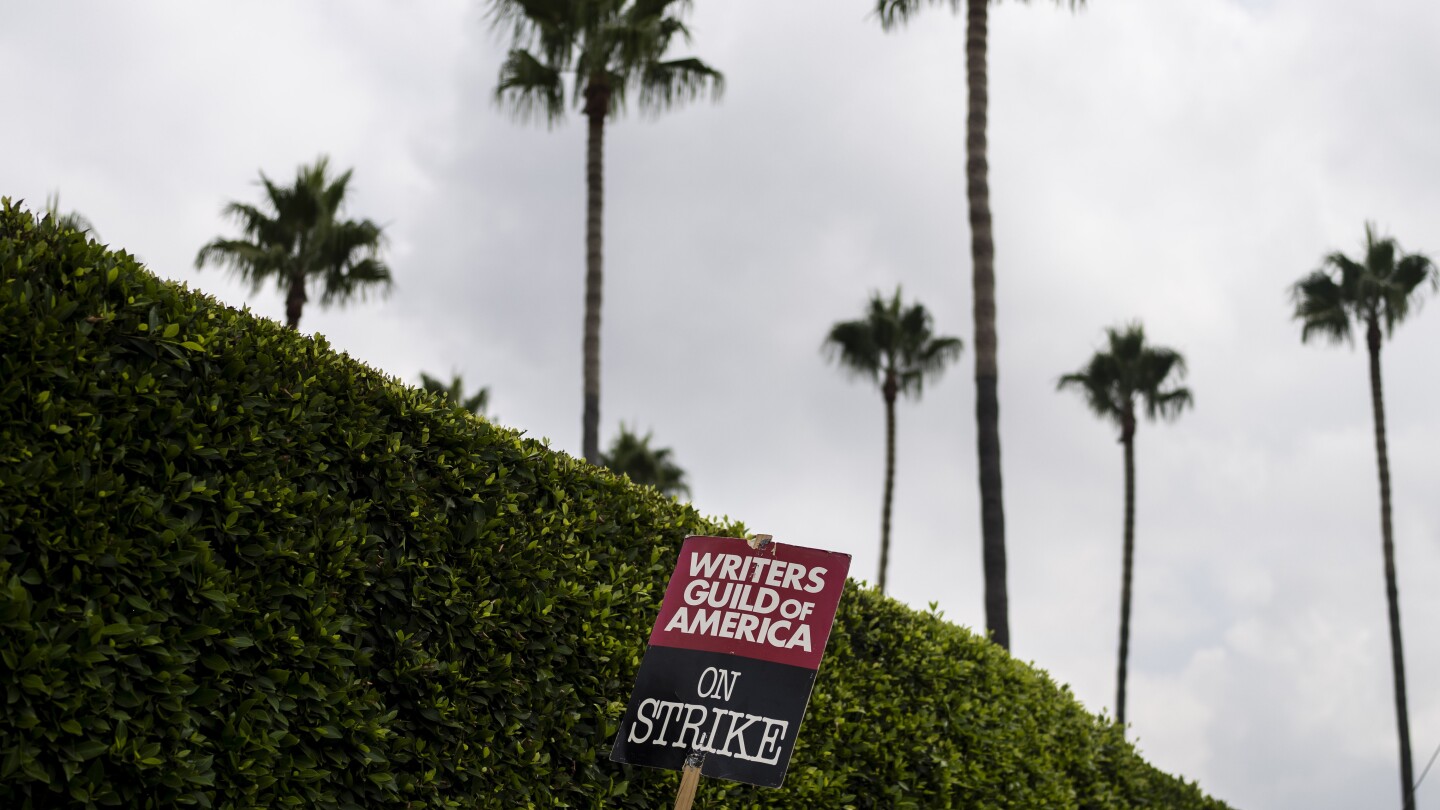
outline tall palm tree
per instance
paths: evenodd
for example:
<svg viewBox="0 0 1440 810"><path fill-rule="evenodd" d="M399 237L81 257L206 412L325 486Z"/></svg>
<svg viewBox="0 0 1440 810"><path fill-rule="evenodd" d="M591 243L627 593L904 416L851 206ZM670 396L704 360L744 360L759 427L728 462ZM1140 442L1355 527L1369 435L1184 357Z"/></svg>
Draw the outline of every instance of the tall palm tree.
<svg viewBox="0 0 1440 810"><path fill-rule="evenodd" d="M967 0L966 67L968 90L967 136L967 190L971 237L977 437L982 528L982 563L984 571L987 631L994 642L1008 649L1010 645L1004 521L998 419L998 374L993 235L989 196L986 128L988 113L988 89L987 58L989 0ZM888 31L904 24L924 5L947 4L958 14L962 0L876 0L876 11L883 28ZM1073 9L1085 0L1068 0Z"/></svg>
<svg viewBox="0 0 1440 810"><path fill-rule="evenodd" d="M886 455L878 584L880 591L885 591L889 558L891 515L895 468L895 404L900 393L919 399L927 377L938 377L947 365L959 356L963 343L956 337L933 335L932 316L921 303L903 306L898 286L893 296L887 299L878 292L872 294L862 319L833 324L822 346L829 358L854 377L870 380L880 387L886 410Z"/></svg>
<svg viewBox="0 0 1440 810"><path fill-rule="evenodd" d="M1186 407L1192 406L1192 394L1187 388L1168 385L1171 378L1183 378L1186 369L1183 357L1174 350L1146 344L1143 328L1137 321L1122 329L1107 329L1108 350L1097 352L1081 371L1060 377L1057 389L1073 387L1081 392L1091 410L1098 416L1113 422L1119 429L1124 451L1125 485L1124 536L1116 709L1118 722L1124 727L1134 551L1134 510L1135 494L1134 439L1137 423L1137 407L1143 406L1143 414L1153 421L1157 418L1175 419Z"/></svg>
<svg viewBox="0 0 1440 810"><path fill-rule="evenodd" d="M688 42L691 35L679 17L688 4L683 0L490 0L496 24L512 28L514 45L500 71L495 97L522 120L543 112L551 126L564 117L568 76L570 97L588 119L586 174L587 195L582 438L583 456L592 463L599 462L600 324L602 288L603 145L606 119L622 111L628 95L636 93L641 111L657 114L708 92L717 99L724 87L722 74L695 58L665 60L665 54L676 35Z"/></svg>
<svg viewBox="0 0 1440 810"><path fill-rule="evenodd" d="M643 436L633 433L622 421L619 433L613 441L609 450L601 456L601 464L616 473L626 475L636 484L653 487L666 496L689 495L690 489L684 478L686 473L672 460L672 449L651 447L653 432L648 432Z"/></svg>
<svg viewBox="0 0 1440 810"><path fill-rule="evenodd" d="M488 405L489 387L482 387L472 395L465 396L462 376L454 373L450 382L446 383L421 371L422 388L426 391L444 396L447 401L472 413L483 416Z"/></svg>
<svg viewBox="0 0 1440 810"><path fill-rule="evenodd" d="M384 240L382 228L371 221L340 219L340 213L352 174L352 169L330 178L328 158L321 155L313 166L300 166L292 186L278 186L261 172L261 182L267 196L261 206L231 201L223 211L239 224L243 235L239 238L218 237L200 249L195 262L197 269L211 263L226 266L251 285L253 292L272 279L286 295L287 326L296 330L309 297L307 289L313 281L320 284L320 303L323 307L364 297L371 291L387 292L392 284L391 270L378 256Z"/></svg>
<svg viewBox="0 0 1440 810"><path fill-rule="evenodd" d="M1366 223L1365 255L1358 261L1336 251L1325 257L1320 268L1306 275L1291 288L1295 319L1302 322L1302 343L1316 336L1334 343L1353 342L1352 327L1363 327L1369 356L1369 372L1380 490L1382 543L1400 750L1403 809L1414 810L1414 788L1392 528L1390 479L1381 378L1380 353L1383 338L1418 305L1423 286L1437 286L1436 266L1424 255L1403 253L1393 238L1378 238L1373 223Z"/></svg>

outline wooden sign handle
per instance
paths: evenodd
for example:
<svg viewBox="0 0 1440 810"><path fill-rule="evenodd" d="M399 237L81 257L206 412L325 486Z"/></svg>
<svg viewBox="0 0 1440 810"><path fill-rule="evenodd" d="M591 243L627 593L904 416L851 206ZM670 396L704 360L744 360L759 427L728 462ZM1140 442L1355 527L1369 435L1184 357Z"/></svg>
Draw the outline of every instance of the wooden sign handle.
<svg viewBox="0 0 1440 810"><path fill-rule="evenodd" d="M701 776L701 765L703 761L703 755L693 750L685 761L675 803L674 810L691 810Z"/></svg>

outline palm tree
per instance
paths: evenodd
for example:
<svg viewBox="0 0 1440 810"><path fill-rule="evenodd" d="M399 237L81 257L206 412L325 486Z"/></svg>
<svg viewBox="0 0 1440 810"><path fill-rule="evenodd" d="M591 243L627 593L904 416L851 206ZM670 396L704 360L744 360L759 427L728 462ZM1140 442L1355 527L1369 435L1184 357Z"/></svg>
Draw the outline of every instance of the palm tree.
<svg viewBox="0 0 1440 810"><path fill-rule="evenodd" d="M53 219L60 228L78 231L86 235L91 239L99 240L98 236L91 221L80 213L73 211L62 213L59 206L59 197L58 192L47 196L45 211L45 215Z"/></svg>
<svg viewBox="0 0 1440 810"><path fill-rule="evenodd" d="M920 303L903 306L899 287L888 300L878 292L872 293L863 318L834 324L821 347L829 358L853 376L870 380L880 388L886 409L886 455L878 584L881 593L885 590L889 557L891 514L895 468L895 403L900 393L919 399L926 377L938 377L947 365L959 356L963 345L959 338L933 335L931 314Z"/></svg>
<svg viewBox="0 0 1440 810"><path fill-rule="evenodd" d="M1369 359L1369 372L1380 489L1382 542L1400 749L1403 809L1414 810L1414 788L1392 528L1390 479L1381 378L1380 355L1382 340L1419 304L1422 287L1427 283L1433 288L1438 283L1435 265L1424 255L1403 253L1393 238L1378 238L1373 223L1366 223L1365 255L1359 262L1337 251L1325 257L1320 268L1306 275L1291 288L1295 319L1302 322L1302 343L1314 336L1336 343L1353 341L1352 326L1364 326Z"/></svg>
<svg viewBox="0 0 1440 810"><path fill-rule="evenodd" d="M600 458L598 444L600 373L599 342L602 284L603 143L606 118L621 112L628 95L636 92L642 112L657 113L709 93L717 99L723 89L723 75L696 58L664 60L665 53L676 35L687 41L690 33L679 17L685 0L491 0L495 22L512 27L514 44L501 70L495 97L522 120L543 112L551 126L564 117L567 73L570 77L570 97L588 119L586 174L587 195L582 438L583 457L595 464Z"/></svg>
<svg viewBox="0 0 1440 810"><path fill-rule="evenodd" d="M653 487L666 496L684 495L688 497L690 490L684 479L685 473L672 459L672 450L668 448L651 448L650 443L654 437L651 431L642 436L634 433L622 421L619 433L613 441L609 450L600 457L601 464L617 474L627 475L635 484Z"/></svg>
<svg viewBox="0 0 1440 810"><path fill-rule="evenodd" d="M1004 522L998 420L998 377L993 235L989 197L986 128L988 113L988 78L986 66L989 0L967 0L966 65L968 92L967 137L967 190L971 236L977 436L982 528L982 564L984 569L987 630L992 641L1008 649L1010 645ZM947 4L958 13L962 0L876 0L876 13L887 32L903 24L924 5ZM1068 0L1073 9L1085 0Z"/></svg>
<svg viewBox="0 0 1440 810"><path fill-rule="evenodd" d="M488 387L482 387L473 395L465 396L462 376L455 373L448 384L421 371L422 388L428 392L441 395L450 403L477 415L484 416L488 403L489 391Z"/></svg>
<svg viewBox="0 0 1440 810"><path fill-rule="evenodd" d="M278 186L261 172L261 182L267 195L263 207L231 201L223 211L239 224L244 236L234 239L219 237L199 250L195 263L198 270L208 264L228 265L237 276L251 284L253 292L272 279L286 295L287 325L296 330L309 296L307 288L313 280L320 282L320 305L326 306L365 297L372 289L387 293L392 284L391 270L378 256L384 240L382 228L369 220L346 220L339 217L352 174L350 169L331 179L328 173L328 159L321 155L313 166L300 166L293 186Z"/></svg>
<svg viewBox="0 0 1440 810"><path fill-rule="evenodd" d="M1057 389L1073 387L1081 392L1090 408L1097 416L1112 421L1119 429L1124 451L1125 487L1124 537L1116 711L1119 724L1124 727L1134 549L1134 510L1135 494L1134 439L1137 423L1137 406L1142 405L1147 419L1173 419L1193 403L1191 392L1185 387L1166 387L1171 376L1182 379L1186 371L1184 358L1172 349L1146 345L1143 328L1137 321L1122 329L1107 329L1108 351L1098 351L1081 371L1060 377Z"/></svg>

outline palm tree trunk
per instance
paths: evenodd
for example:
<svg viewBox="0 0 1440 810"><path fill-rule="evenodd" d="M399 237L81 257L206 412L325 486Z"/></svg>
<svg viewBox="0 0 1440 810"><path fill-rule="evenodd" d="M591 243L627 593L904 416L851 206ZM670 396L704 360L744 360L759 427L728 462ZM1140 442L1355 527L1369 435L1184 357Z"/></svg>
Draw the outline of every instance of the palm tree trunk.
<svg viewBox="0 0 1440 810"><path fill-rule="evenodd" d="M587 188L585 307L583 338L583 388L582 451L586 460L593 464L600 464L598 440L600 377L600 329L602 290L603 141L605 117L608 111L610 88L606 84L592 80L586 90L585 112L589 122L587 148L586 180Z"/></svg>
<svg viewBox="0 0 1440 810"><path fill-rule="evenodd" d="M1132 593L1132 583L1134 552L1134 515L1135 493L1134 444L1133 427L1125 430L1122 439L1124 449L1125 489L1124 537L1122 572L1121 601L1116 710L1118 722L1123 730L1125 723L1126 687Z"/></svg>
<svg viewBox="0 0 1440 810"><path fill-rule="evenodd" d="M293 330L297 331L304 307L308 299L305 287L305 279L303 275L295 275L290 278L286 302L287 326Z"/></svg>
<svg viewBox="0 0 1440 810"><path fill-rule="evenodd" d="M1380 364L1381 332L1377 319L1371 318L1367 326L1367 336L1376 446L1380 485L1383 551L1397 718L1399 736L1403 810L1414 810L1415 806L1411 748L1408 721L1408 707L1405 684L1397 583L1391 516L1391 495Z"/></svg>
<svg viewBox="0 0 1440 810"><path fill-rule="evenodd" d="M1008 607L998 412L997 342L995 320L994 252L989 198L986 132L988 97L986 61L989 0L968 0L967 45L968 111L967 124L967 191L972 240L973 294L977 399L976 409L982 529L982 559L985 583L986 623L992 641L1009 650Z"/></svg>
<svg viewBox="0 0 1440 810"><path fill-rule="evenodd" d="M895 470L895 404L896 394L888 383L885 391L886 419L886 464L884 492L882 510L881 542L878 581L880 592L884 593L886 588L890 541L891 512Z"/></svg>

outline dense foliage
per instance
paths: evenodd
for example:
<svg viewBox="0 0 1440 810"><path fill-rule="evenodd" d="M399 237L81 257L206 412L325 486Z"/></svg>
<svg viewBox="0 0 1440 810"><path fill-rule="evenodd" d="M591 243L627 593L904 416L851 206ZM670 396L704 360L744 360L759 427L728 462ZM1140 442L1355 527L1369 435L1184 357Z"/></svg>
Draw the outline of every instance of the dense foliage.
<svg viewBox="0 0 1440 810"><path fill-rule="evenodd" d="M0 663L0 807L658 807L674 794L673 774L614 766L606 757L679 541L688 533L739 533L744 528L705 521L691 509L456 409L291 331L155 278L125 253L110 252L76 232L41 224L6 203L0 215ZM1138 758L1117 727L1088 715L1046 676L962 629L851 586L784 789L767 791L713 782L702 787L700 807L1222 808Z"/></svg>

